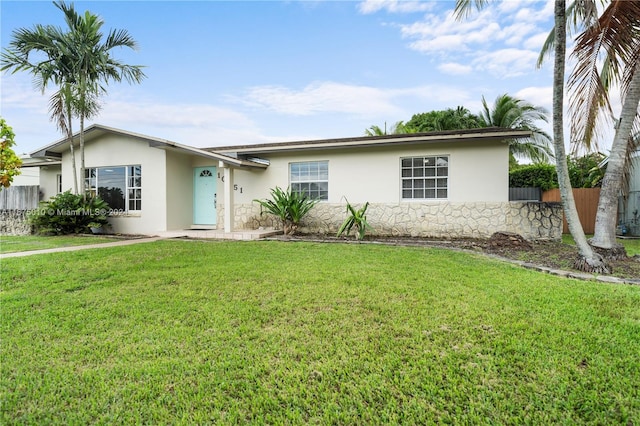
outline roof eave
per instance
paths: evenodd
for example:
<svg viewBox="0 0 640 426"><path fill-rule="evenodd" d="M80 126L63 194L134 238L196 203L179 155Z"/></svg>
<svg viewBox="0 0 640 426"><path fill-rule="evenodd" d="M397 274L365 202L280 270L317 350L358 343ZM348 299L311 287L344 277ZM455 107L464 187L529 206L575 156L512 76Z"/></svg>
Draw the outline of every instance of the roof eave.
<svg viewBox="0 0 640 426"><path fill-rule="evenodd" d="M215 148L208 149L215 152L231 152L244 154L259 153L269 153L289 151L297 151L331 149L338 148L368 147L425 143L436 143L483 139L499 139L506 140L531 137L532 132L524 130L507 130L487 132L474 132L432 133L410 134L400 136L395 134L391 137L365 137L341 139L334 139L311 141L290 142L271 144Z"/></svg>

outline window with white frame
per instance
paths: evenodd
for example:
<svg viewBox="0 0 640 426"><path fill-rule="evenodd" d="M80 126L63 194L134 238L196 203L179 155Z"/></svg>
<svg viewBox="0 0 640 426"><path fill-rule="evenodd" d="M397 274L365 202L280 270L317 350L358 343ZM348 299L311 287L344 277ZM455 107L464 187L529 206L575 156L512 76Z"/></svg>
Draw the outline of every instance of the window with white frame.
<svg viewBox="0 0 640 426"><path fill-rule="evenodd" d="M89 168L85 169L85 191L94 195L98 195L109 205L111 209L121 211L140 211L142 198L141 191L141 165L133 165L131 166L117 166L111 167Z"/></svg>
<svg viewBox="0 0 640 426"><path fill-rule="evenodd" d="M324 200L328 200L328 161L314 161L310 162L300 162L290 163L290 187L292 191L305 194L314 199Z"/></svg>
<svg viewBox="0 0 640 426"><path fill-rule="evenodd" d="M401 163L402 199L409 200L447 199L448 195L448 178L449 156L425 156L419 157L401 158Z"/></svg>
<svg viewBox="0 0 640 426"><path fill-rule="evenodd" d="M62 193L62 176L61 174L57 174L56 177L56 189L57 193Z"/></svg>

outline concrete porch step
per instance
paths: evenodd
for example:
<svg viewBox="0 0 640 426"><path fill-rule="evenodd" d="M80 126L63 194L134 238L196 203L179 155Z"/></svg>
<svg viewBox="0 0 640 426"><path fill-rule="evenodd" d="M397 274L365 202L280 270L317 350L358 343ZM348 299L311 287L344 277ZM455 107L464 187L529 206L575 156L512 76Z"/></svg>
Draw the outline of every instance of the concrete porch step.
<svg viewBox="0 0 640 426"><path fill-rule="evenodd" d="M230 232L224 232L224 230L217 229L213 230L200 229L198 230L188 229L184 230L166 231L157 233L158 236L165 238L182 238L205 239L243 240L256 240L266 238L275 235L283 234L281 230L268 229L250 230L241 230Z"/></svg>

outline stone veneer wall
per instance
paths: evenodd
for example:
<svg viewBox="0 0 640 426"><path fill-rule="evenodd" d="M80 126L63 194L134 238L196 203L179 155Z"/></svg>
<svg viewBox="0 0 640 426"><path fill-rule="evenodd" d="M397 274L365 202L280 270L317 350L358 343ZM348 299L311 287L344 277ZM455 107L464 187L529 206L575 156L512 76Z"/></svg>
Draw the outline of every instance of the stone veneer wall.
<svg viewBox="0 0 640 426"><path fill-rule="evenodd" d="M0 235L28 235L32 233L32 227L27 221L27 210L0 210Z"/></svg>
<svg viewBox="0 0 640 426"><path fill-rule="evenodd" d="M447 202L425 203L371 204L367 211L368 222L374 228L367 234L376 235L451 238L486 238L499 231L517 233L529 240L561 240L563 212L560 203L519 202L477 202L455 203ZM305 233L335 234L346 217L346 209L344 204L318 203L304 220L299 231ZM270 215L260 215L260 207L257 203L236 205L235 229L256 229L260 227L272 227L277 228L281 225ZM223 223L223 209L219 209L219 223ZM356 208L362 206L357 203Z"/></svg>

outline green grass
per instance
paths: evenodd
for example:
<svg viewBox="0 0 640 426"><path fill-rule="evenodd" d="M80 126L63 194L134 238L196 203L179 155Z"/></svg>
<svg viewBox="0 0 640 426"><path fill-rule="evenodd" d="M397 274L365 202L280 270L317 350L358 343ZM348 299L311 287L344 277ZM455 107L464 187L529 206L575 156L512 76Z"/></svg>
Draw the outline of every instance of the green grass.
<svg viewBox="0 0 640 426"><path fill-rule="evenodd" d="M0 424L246 424L418 424L441 423L476 424L637 424L640 420L640 287L576 281L549 276L472 254L433 249L350 244L161 241L147 244L3 260L0 282L0 382Z"/></svg>
<svg viewBox="0 0 640 426"><path fill-rule="evenodd" d="M8 236L2 235L0 238L0 253L7 253L48 249L63 247L83 245L93 244L116 241L116 239L108 237L102 236L83 235L77 236L37 236L33 235L27 236Z"/></svg>
<svg viewBox="0 0 640 426"><path fill-rule="evenodd" d="M617 242L623 245L629 256L640 255L640 239L622 239L618 238ZM575 245L575 242L573 238L570 234L563 234L562 239L563 243L568 244ZM591 238L593 235L587 235L587 238Z"/></svg>

